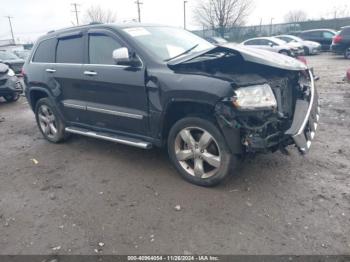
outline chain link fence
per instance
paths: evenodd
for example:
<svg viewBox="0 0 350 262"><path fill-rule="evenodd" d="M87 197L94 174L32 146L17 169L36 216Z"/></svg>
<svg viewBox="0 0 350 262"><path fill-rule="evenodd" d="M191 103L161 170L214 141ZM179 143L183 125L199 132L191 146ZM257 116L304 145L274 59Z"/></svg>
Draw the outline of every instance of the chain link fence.
<svg viewBox="0 0 350 262"><path fill-rule="evenodd" d="M268 36L282 34L298 34L298 32L306 30L323 28L339 30L341 27L350 25L350 16L345 18L330 19L312 20L303 22L295 23L290 23L270 24L251 26L236 27L232 28L226 30L224 37L229 41L234 42L240 42L250 38L262 36ZM204 29L193 31L193 33L203 37L219 36L219 30L208 29Z"/></svg>

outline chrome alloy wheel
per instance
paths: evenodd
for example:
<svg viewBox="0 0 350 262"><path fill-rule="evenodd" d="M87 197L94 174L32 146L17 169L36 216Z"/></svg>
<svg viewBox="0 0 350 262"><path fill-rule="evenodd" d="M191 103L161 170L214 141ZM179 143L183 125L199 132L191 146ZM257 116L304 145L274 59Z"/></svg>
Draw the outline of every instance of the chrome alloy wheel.
<svg viewBox="0 0 350 262"><path fill-rule="evenodd" d="M181 130L177 135L175 141L175 151L176 157L183 169L189 174L196 177L204 179L209 178L213 176L219 171L221 164L221 156L219 147L213 136L207 131L197 127L188 127Z"/></svg>
<svg viewBox="0 0 350 262"><path fill-rule="evenodd" d="M55 138L55 137L57 134L57 126L55 116L50 108L46 105L42 105L39 107L38 118L40 126L40 127L42 131L47 137L51 138Z"/></svg>

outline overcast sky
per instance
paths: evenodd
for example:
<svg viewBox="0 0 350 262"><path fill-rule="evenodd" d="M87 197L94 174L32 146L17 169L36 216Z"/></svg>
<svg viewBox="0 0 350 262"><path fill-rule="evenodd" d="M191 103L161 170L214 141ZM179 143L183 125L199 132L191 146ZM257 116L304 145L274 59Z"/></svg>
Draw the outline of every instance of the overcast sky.
<svg viewBox="0 0 350 262"><path fill-rule="evenodd" d="M0 12L0 39L9 39L11 36L8 21L5 16L13 16L12 22L16 39L18 39L22 42L34 41L39 36L51 30L69 26L75 21L75 17L71 3L76 1L79 5L79 18L83 20L85 10L96 3L104 8L115 11L118 22L129 21L137 18L137 9L135 4L135 0L33 0L12 0L2 1ZM274 23L282 22L286 13L291 10L302 9L306 12L309 18L331 17L335 8L341 9L350 8L350 0L294 0L290 1L282 0L253 0L253 9L248 19L248 24L259 24L261 18L264 24L270 23L272 17ZM157 23L183 27L183 0L142 0L141 13L142 22ZM198 0L188 0L187 11L188 29L195 29L199 27L193 19L193 11Z"/></svg>

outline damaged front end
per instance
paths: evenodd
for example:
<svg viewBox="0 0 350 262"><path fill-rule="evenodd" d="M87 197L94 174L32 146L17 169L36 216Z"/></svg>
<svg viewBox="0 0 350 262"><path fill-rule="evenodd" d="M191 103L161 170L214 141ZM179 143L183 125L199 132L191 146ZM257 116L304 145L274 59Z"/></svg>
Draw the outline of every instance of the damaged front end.
<svg viewBox="0 0 350 262"><path fill-rule="evenodd" d="M314 84L313 76L310 70L288 73L284 76L271 76L266 78L266 83L271 89L276 100L274 104L269 107L261 108L241 108L237 102L237 96L236 91L233 96L218 103L215 110L218 121L226 137L234 129L239 132L242 153L273 152L279 150L285 153L287 146L295 144L301 153L307 153L315 136L319 115L318 99Z"/></svg>
<svg viewBox="0 0 350 262"><path fill-rule="evenodd" d="M286 147L295 144L301 154L307 153L315 136L319 117L318 99L312 71L304 64L295 59L261 50L246 49L240 46L221 47L173 62L169 66L182 73L205 75L227 81L232 87L232 92L225 98L218 102L215 108L215 115L232 153L238 154L281 151L287 154Z"/></svg>

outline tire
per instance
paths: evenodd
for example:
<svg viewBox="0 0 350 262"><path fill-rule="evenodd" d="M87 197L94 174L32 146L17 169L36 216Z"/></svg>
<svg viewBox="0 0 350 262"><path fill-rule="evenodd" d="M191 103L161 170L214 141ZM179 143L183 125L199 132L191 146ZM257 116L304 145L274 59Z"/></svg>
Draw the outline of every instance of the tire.
<svg viewBox="0 0 350 262"><path fill-rule="evenodd" d="M35 110L35 115L38 127L45 139L53 143L59 143L63 141L68 137L65 131L65 125L63 120L55 107L52 103L48 98L42 98L36 103Z"/></svg>
<svg viewBox="0 0 350 262"><path fill-rule="evenodd" d="M20 96L20 94L16 93L12 94L14 95L8 95L4 96L4 99L8 102L15 102L19 100Z"/></svg>
<svg viewBox="0 0 350 262"><path fill-rule="evenodd" d="M171 161L182 177L189 182L199 186L212 187L222 182L229 177L231 168L235 158L231 153L222 134L213 122L203 118L195 117L187 117L180 120L173 125L168 136L168 153Z"/></svg>
<svg viewBox="0 0 350 262"><path fill-rule="evenodd" d="M304 54L305 56L309 56L310 54L310 49L306 46L304 46Z"/></svg>

